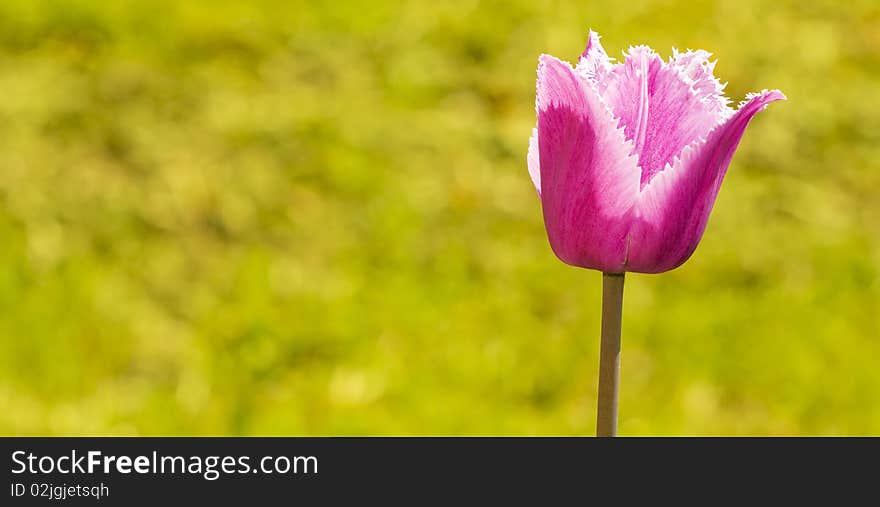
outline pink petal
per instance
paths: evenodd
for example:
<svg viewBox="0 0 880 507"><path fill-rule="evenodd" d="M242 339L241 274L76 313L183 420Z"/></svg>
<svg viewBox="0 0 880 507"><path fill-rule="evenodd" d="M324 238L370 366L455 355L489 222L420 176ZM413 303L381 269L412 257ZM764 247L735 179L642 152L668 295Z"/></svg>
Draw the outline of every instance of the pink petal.
<svg viewBox="0 0 880 507"><path fill-rule="evenodd" d="M631 47L624 62L612 68L609 76L600 90L603 98L625 129L627 139L633 141L642 172L640 181L642 188L687 146L706 135L729 115L721 90L714 86L715 82L707 63L708 53L702 52L678 55L668 64L647 46Z"/></svg>
<svg viewBox="0 0 880 507"><path fill-rule="evenodd" d="M709 109L717 112L724 120L735 112L729 107L730 100L725 96L723 91L727 84L722 85L713 73L716 62L710 62L711 53L703 50L689 50L682 54L673 48L673 56L670 60L669 65L680 73L681 79L690 84L690 88L695 94Z"/></svg>
<svg viewBox="0 0 880 507"><path fill-rule="evenodd" d="M576 68L576 72L601 88L604 88L604 82L608 75L612 67L612 63L600 42L600 36L595 32L590 29L589 33L587 46L580 58Z"/></svg>
<svg viewBox="0 0 880 507"><path fill-rule="evenodd" d="M547 55L541 55L538 71L537 98L538 120L538 143L541 195L544 218L550 244L557 256L568 264L610 272L622 272L626 258L627 235L639 189L639 171L635 157L629 156L633 149L588 81L576 74L569 64Z"/></svg>
<svg viewBox="0 0 880 507"><path fill-rule="evenodd" d="M537 128L534 128L529 141L529 146L527 158L528 170L533 183L539 195L541 194L539 153L538 144L538 133Z"/></svg>
<svg viewBox="0 0 880 507"><path fill-rule="evenodd" d="M687 147L675 163L656 175L644 188L636 207L636 215L630 235L630 244L626 270L645 273L657 273L673 269L687 260L695 249L702 236L721 184L731 159L751 118L771 102L785 99L784 95L776 89L751 96L730 119L710 133L706 140Z"/></svg>

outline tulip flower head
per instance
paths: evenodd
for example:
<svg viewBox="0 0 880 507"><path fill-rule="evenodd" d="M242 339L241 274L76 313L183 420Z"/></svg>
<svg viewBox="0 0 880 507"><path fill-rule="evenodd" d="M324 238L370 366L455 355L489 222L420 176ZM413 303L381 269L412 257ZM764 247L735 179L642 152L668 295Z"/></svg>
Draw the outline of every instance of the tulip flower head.
<svg viewBox="0 0 880 507"><path fill-rule="evenodd" d="M709 62L710 53L700 50L674 53L667 63L647 46L630 47L622 63L613 63L602 47L597 33L590 31L587 46L576 67L546 54L539 57L536 104L537 124L530 139L528 169L540 197L548 238L553 251L564 263L611 273L635 272L658 273L676 268L689 258L700 241L729 163L751 118L769 103L786 97L778 90L749 94L736 110L731 108L720 83L713 75L714 62Z"/></svg>

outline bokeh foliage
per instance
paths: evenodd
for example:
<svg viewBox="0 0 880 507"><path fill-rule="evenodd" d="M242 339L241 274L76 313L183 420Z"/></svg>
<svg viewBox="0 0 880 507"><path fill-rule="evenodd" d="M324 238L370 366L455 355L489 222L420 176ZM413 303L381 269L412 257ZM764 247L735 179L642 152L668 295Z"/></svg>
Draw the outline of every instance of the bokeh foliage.
<svg viewBox="0 0 880 507"><path fill-rule="evenodd" d="M703 242L688 264L662 276L628 276L623 340L621 434L876 434L880 432L880 8L876 1L563 2L559 1L362 2L70 1L7 0L0 4L0 428L2 434L592 434L598 355L600 275L560 264L547 246L538 201L526 172L525 156L532 125L536 60L542 51L573 61L582 49L588 26L598 30L609 53L617 55L630 44L647 43L668 57L671 47L709 49L720 60L716 70L735 101L760 88L780 88L790 97L755 118L732 164Z"/></svg>

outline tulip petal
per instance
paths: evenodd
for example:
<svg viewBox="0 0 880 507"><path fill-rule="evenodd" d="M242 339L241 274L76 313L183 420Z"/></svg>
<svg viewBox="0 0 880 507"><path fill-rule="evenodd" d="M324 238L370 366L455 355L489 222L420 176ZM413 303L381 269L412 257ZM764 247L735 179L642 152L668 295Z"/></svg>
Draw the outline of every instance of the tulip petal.
<svg viewBox="0 0 880 507"><path fill-rule="evenodd" d="M587 45L579 60L578 64L576 68L576 72L601 88L604 88L604 83L607 78L612 67L612 61L608 56L600 42L600 36L595 32L591 30L589 32Z"/></svg>
<svg viewBox="0 0 880 507"><path fill-rule="evenodd" d="M694 94L711 110L715 112L725 120L735 112L729 106L730 101L723 93L727 83L723 84L714 76L715 61L710 62L711 53L703 50L691 50L681 53L673 48L673 55L670 59L669 65L678 72L682 80L689 85Z"/></svg>
<svg viewBox="0 0 880 507"><path fill-rule="evenodd" d="M626 270L645 273L657 273L673 269L687 260L694 251L702 236L722 182L731 159L751 118L771 102L785 99L784 95L777 90L751 95L729 119L710 133L705 141L699 141L687 147L676 161L654 177L643 190L636 206L636 214L630 234L630 244Z"/></svg>
<svg viewBox="0 0 880 507"><path fill-rule="evenodd" d="M551 247L558 257L568 264L610 272L622 272L626 258L627 235L639 190L639 171L636 158L632 155L632 143L626 141L624 134L589 82L574 72L570 65L548 55L542 55L540 59L537 88L538 130L537 142L539 155L541 199L545 223Z"/></svg>
<svg viewBox="0 0 880 507"><path fill-rule="evenodd" d="M541 195L540 172L540 165L538 143L538 132L537 128L533 128L532 134L529 141L529 147L527 157L528 170L533 183L539 195Z"/></svg>
<svg viewBox="0 0 880 507"><path fill-rule="evenodd" d="M720 85L716 88L706 52L689 52L675 57L667 64L652 50L645 46L630 47L623 63L613 66L601 92L603 98L625 129L627 139L633 141L641 169L641 186L643 187L690 144L706 135L729 115Z"/></svg>

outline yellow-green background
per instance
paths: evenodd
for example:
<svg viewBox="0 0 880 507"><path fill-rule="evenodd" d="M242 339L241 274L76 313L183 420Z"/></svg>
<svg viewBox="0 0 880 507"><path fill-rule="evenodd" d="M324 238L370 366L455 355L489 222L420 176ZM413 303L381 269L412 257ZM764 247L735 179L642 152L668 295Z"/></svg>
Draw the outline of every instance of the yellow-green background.
<svg viewBox="0 0 880 507"><path fill-rule="evenodd" d="M541 51L573 61L581 52L589 26L601 33L608 52L617 56L630 44L647 43L668 57L672 47L709 49L735 103L749 91L780 87L790 98L755 117L735 157L703 241L691 261L671 273L626 278L620 434L879 434L880 423L880 4L875 1L572 2L492 1L385 2L51 1L20 0L0 2L0 434L345 434L591 434L594 430L601 275L559 263L547 245L537 198L527 175L525 157L534 115L535 66Z"/></svg>

